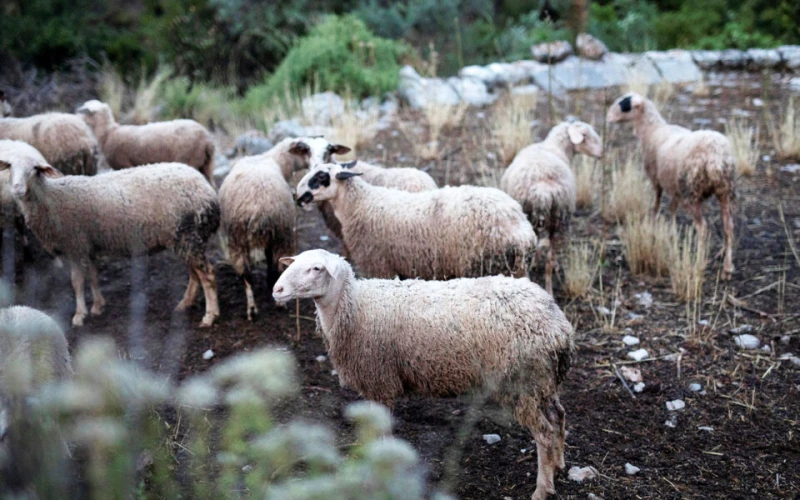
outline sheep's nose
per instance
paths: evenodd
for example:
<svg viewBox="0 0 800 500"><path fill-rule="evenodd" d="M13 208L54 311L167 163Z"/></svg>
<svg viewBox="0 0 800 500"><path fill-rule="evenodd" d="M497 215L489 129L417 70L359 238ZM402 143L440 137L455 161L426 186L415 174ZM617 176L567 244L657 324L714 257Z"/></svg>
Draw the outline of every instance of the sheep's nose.
<svg viewBox="0 0 800 500"><path fill-rule="evenodd" d="M25 195L26 191L26 186L23 184L14 184L11 189L12 193L13 196L17 197L21 197Z"/></svg>
<svg viewBox="0 0 800 500"><path fill-rule="evenodd" d="M276 285L273 290L273 294L279 294L283 293L284 289L285 288L281 285Z"/></svg>

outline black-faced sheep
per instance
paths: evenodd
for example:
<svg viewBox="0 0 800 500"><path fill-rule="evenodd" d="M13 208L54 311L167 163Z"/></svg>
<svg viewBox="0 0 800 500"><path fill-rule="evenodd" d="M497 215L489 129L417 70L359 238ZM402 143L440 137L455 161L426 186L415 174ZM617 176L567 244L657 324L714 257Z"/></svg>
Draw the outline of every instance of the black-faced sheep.
<svg viewBox="0 0 800 500"><path fill-rule="evenodd" d="M546 289L552 295L552 273L555 266L555 254L560 247L565 233L568 229L570 218L575 209L576 189L575 180L570 164L574 155L580 153L600 158L603 153L602 140L591 126L583 122L565 122L553 127L544 141L524 147L516 156L502 177L500 188L520 203L540 239L547 233L549 242L545 273Z"/></svg>
<svg viewBox="0 0 800 500"><path fill-rule="evenodd" d="M558 391L568 372L574 352L572 327L551 296L526 278L518 279L500 276L446 281L356 279L351 267L343 258L323 250L312 250L281 261L289 265L272 290L276 302L299 298L312 298L316 306L318 328L322 333L332 362L342 385L351 387L367 398L392 407L396 398L412 393L438 397L459 395L476 389L485 391L511 411L518 422L530 430L537 445L538 463L537 486L532 498L539 500L554 492L554 473L564 467L565 412L559 400Z"/></svg>
<svg viewBox="0 0 800 500"><path fill-rule="evenodd" d="M724 253L723 278L729 279L734 269L732 261L732 251L734 232L733 212L736 195L735 190L735 159L730 142L723 134L709 130L691 131L685 128L667 123L650 100L636 93L629 93L617 99L610 107L607 113L607 122L612 123L631 121L636 135L642 143L645 172L655 190L654 215L658 210L663 190L671 196L670 210L673 215L680 202L692 215L700 237L706 234L706 223L702 213L702 202L714 194L720 202L725 244L719 255Z"/></svg>

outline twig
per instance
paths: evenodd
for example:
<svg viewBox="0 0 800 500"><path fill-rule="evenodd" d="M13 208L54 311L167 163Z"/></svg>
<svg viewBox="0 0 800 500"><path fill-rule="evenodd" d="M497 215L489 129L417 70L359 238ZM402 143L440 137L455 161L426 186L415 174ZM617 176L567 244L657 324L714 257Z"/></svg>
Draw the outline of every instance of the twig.
<svg viewBox="0 0 800 500"><path fill-rule="evenodd" d="M778 286L781 284L781 280L777 281L764 287L763 287L752 293L743 297L738 297L737 300L744 300L760 294Z"/></svg>
<svg viewBox="0 0 800 500"><path fill-rule="evenodd" d="M322 391L330 393L332 392L330 389L323 387L311 385L307 385L309 386L303 386L303 389L311 390L315 390Z"/></svg>
<svg viewBox="0 0 800 500"><path fill-rule="evenodd" d="M761 316L772 320L773 322L776 321L775 315L771 314L746 306L743 302L730 295L727 296L729 303L735 307L739 307L739 308L752 313L757 314Z"/></svg>
<svg viewBox="0 0 800 500"><path fill-rule="evenodd" d="M635 395L626 382L615 365L611 362L611 367L612 367L615 373L618 378L622 383L625 388L629 393L633 399L637 399Z"/></svg>
<svg viewBox="0 0 800 500"><path fill-rule="evenodd" d="M302 315L290 315L291 318L295 318L307 320L312 322L316 322L316 319L308 316Z"/></svg>

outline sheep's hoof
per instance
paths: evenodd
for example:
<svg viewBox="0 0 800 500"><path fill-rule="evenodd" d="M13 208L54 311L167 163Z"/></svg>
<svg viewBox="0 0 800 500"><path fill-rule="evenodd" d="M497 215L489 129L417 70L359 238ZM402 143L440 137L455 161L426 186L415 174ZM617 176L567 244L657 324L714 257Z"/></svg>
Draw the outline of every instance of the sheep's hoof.
<svg viewBox="0 0 800 500"><path fill-rule="evenodd" d="M181 301L175 308L174 310L177 312L183 312L190 308L193 304L184 302L185 301Z"/></svg>
<svg viewBox="0 0 800 500"><path fill-rule="evenodd" d="M211 314L206 314L201 322L199 326L201 328L207 328L211 327L214 323L218 316L219 315Z"/></svg>
<svg viewBox="0 0 800 500"><path fill-rule="evenodd" d="M549 494L555 494L555 489L553 488L548 491L548 489L542 486L538 486L532 495L531 500L546 500Z"/></svg>
<svg viewBox="0 0 800 500"><path fill-rule="evenodd" d="M257 317L259 313L257 307L253 306L254 307L249 307L247 313L247 317L248 321L253 321L253 319Z"/></svg>
<svg viewBox="0 0 800 500"><path fill-rule="evenodd" d="M75 326L82 326L84 325L84 321L86 314L84 314L76 313L73 317L72 321L72 325Z"/></svg>
<svg viewBox="0 0 800 500"><path fill-rule="evenodd" d="M99 316L103 314L104 310L105 304L98 304L96 303L92 305L91 314L94 316Z"/></svg>

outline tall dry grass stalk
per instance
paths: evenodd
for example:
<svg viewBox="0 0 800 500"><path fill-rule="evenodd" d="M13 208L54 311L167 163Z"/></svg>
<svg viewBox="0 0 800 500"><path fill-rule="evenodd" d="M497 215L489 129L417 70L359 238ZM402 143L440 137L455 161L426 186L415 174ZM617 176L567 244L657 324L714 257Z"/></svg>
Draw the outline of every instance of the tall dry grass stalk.
<svg viewBox="0 0 800 500"><path fill-rule="evenodd" d="M535 134L531 126L537 103L537 94L517 94L510 92L495 105L490 124L493 136L497 144L498 154L503 166L508 166L520 150L532 142L532 138Z"/></svg>
<svg viewBox="0 0 800 500"><path fill-rule="evenodd" d="M650 84L645 78L642 73L634 71L629 71L626 83L623 87L625 93L630 92L635 92L650 99L661 112L664 106L673 96L675 92L674 85L664 80L656 84Z"/></svg>
<svg viewBox="0 0 800 500"><path fill-rule="evenodd" d="M127 86L119 74L113 66L109 65L105 65L100 73L99 96L102 101L109 105L114 115L118 117L122 115L125 99L128 92Z"/></svg>
<svg viewBox="0 0 800 500"><path fill-rule="evenodd" d="M151 120L164 84L169 79L172 74L172 69L164 66L158 68L155 74L149 79L143 75L136 90L132 108L127 116L127 121L134 124L143 124L147 123Z"/></svg>
<svg viewBox="0 0 800 500"><path fill-rule="evenodd" d="M608 221L621 223L630 220L640 219L649 211L652 204L652 190L642 171L642 161L639 154L634 153L627 156L624 162L615 161L611 174L611 186L608 191L603 216Z"/></svg>
<svg viewBox="0 0 800 500"><path fill-rule="evenodd" d="M578 209L587 209L593 207L595 196L599 194L598 189L598 182L596 170L596 160L583 155L580 155L573 165L573 171L576 183L576 205Z"/></svg>
<svg viewBox="0 0 800 500"><path fill-rule="evenodd" d="M795 99L790 99L785 111L779 123L775 124L774 118L767 121L773 140L774 145L780 157L784 159L800 159L800 116L796 115Z"/></svg>
<svg viewBox="0 0 800 500"><path fill-rule="evenodd" d="M699 237L692 226L678 232L673 226L672 231L672 239L669 254L669 272L672 288L678 299L689 302L698 299L702 294L702 287L704 280L704 276L708 261L707 254L708 242Z"/></svg>
<svg viewBox="0 0 800 500"><path fill-rule="evenodd" d="M671 246L675 230L672 224L661 218L649 216L630 218L626 221L621 236L627 262L632 274L639 275L666 276L670 269Z"/></svg>
<svg viewBox="0 0 800 500"><path fill-rule="evenodd" d="M463 101L456 105L438 103L430 98L422 110L427 126L427 134L413 123L398 120L398 128L405 136L415 149L416 155L422 159L427 161L439 159L441 153L440 148L440 138L443 130L460 125L464 117L468 105Z"/></svg>
<svg viewBox="0 0 800 500"><path fill-rule="evenodd" d="M733 149L736 160L736 167L739 174L750 177L755 172L755 168L760 154L757 145L758 129L750 125L743 119L733 118L726 123L726 134L730 141Z"/></svg>
<svg viewBox="0 0 800 500"><path fill-rule="evenodd" d="M586 295L590 291L598 270L600 253L597 244L588 242L570 245L567 254L566 262L564 267L565 283L564 289L570 297L581 297Z"/></svg>
<svg viewBox="0 0 800 500"><path fill-rule="evenodd" d="M341 161L348 161L356 158L360 148L371 141L376 136L379 114L379 110L377 104L368 109L360 109L356 100L346 96L344 112L332 115L332 135L330 140L346 145L352 149L347 155L337 155L337 159Z"/></svg>

